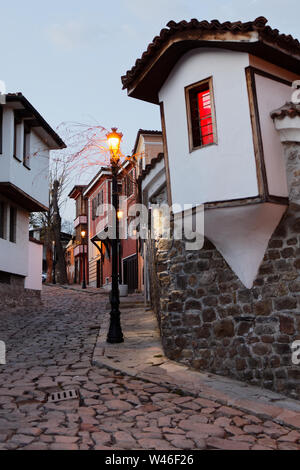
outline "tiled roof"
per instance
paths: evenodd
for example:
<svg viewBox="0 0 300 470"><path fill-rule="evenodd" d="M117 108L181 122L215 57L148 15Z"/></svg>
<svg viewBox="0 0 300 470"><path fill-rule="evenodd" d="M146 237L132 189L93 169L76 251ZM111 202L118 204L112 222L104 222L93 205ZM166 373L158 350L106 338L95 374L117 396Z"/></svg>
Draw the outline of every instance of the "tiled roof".
<svg viewBox="0 0 300 470"><path fill-rule="evenodd" d="M68 196L70 198L72 198L75 193L76 195L76 192L83 192L83 191L86 187L86 185L75 185L70 192Z"/></svg>
<svg viewBox="0 0 300 470"><path fill-rule="evenodd" d="M276 110L274 110L271 114L271 118L274 119L282 119L287 116L292 118L298 116L300 116L300 104L296 104L291 102L288 102L280 108Z"/></svg>
<svg viewBox="0 0 300 470"><path fill-rule="evenodd" d="M207 21L200 21L193 19L188 22L184 20L178 23L171 21L167 24L167 28L162 29L159 35L155 37L141 57L137 59L134 66L121 77L123 89L130 88L134 86L133 82L146 72L147 68L152 62L156 60L161 62L163 56L169 50L166 60L166 67L170 70L178 58L190 48L199 47L201 41L207 45L213 43L218 47L227 47L233 50L241 50L251 53L260 57L264 57L268 60L281 60L281 54L289 56L288 62L290 67L292 62L300 59L300 43L290 35L280 34L279 29L274 29L267 25L268 20L262 16L252 21L244 23L240 21L234 22L228 22L221 23L217 20ZM269 56L269 47L277 50L271 59ZM147 100L147 94L145 97L139 92L136 97ZM157 100L149 97L148 101L157 102ZM151 82L154 87L153 76Z"/></svg>
<svg viewBox="0 0 300 470"><path fill-rule="evenodd" d="M158 135L162 136L162 131L155 130L151 130L139 129L139 131L138 131L134 147L132 153L134 154L136 151L138 145L139 139L141 135Z"/></svg>

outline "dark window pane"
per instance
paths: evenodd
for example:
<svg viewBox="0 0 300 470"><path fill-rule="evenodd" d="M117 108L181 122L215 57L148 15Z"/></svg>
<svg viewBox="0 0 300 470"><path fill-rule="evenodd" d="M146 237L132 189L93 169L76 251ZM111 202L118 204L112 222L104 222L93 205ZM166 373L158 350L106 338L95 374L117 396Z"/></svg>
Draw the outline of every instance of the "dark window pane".
<svg viewBox="0 0 300 470"><path fill-rule="evenodd" d="M0 204L0 238L4 239L5 237L5 216L6 212L5 207L5 203L1 201Z"/></svg>
<svg viewBox="0 0 300 470"><path fill-rule="evenodd" d="M190 94L190 99L191 117L192 131L192 135L193 147L197 147L201 145L201 137L200 128L199 115L197 98L197 94L193 91L191 91Z"/></svg>
<svg viewBox="0 0 300 470"><path fill-rule="evenodd" d="M10 229L9 238L10 242L15 243L16 243L16 220L17 212L15 208L11 206L10 211Z"/></svg>
<svg viewBox="0 0 300 470"><path fill-rule="evenodd" d="M5 284L10 284L11 282L11 275L8 273L1 271L0 272L0 283Z"/></svg>
<svg viewBox="0 0 300 470"><path fill-rule="evenodd" d="M30 167L30 132L29 130L25 128L24 131L24 136L23 155L23 162L25 166Z"/></svg>
<svg viewBox="0 0 300 470"><path fill-rule="evenodd" d="M81 210L80 197L76 199L76 217L80 216L81 214Z"/></svg>
<svg viewBox="0 0 300 470"><path fill-rule="evenodd" d="M14 157L17 157L17 131L18 127L17 127L18 125L16 119L14 121L14 142L13 153Z"/></svg>
<svg viewBox="0 0 300 470"><path fill-rule="evenodd" d="M212 116L211 99L211 94L209 86L209 83L205 83L190 90L189 94L191 119L192 143L194 148L210 144L214 142L213 120Z"/></svg>
<svg viewBox="0 0 300 470"><path fill-rule="evenodd" d="M129 197L133 194L134 188L134 174L132 170L126 177L125 183L126 187L126 196Z"/></svg>

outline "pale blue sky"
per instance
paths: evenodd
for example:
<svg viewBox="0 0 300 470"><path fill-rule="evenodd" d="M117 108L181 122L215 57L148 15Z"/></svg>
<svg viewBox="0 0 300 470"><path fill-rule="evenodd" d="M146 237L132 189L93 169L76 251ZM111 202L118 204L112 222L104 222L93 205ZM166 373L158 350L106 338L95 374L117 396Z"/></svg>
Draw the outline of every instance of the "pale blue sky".
<svg viewBox="0 0 300 470"><path fill-rule="evenodd" d="M53 0L49 2L38 0L0 0L0 10L1 24L0 33L1 55L0 80L5 80L9 92L22 91L54 128L63 121L73 121L85 123L97 122L107 128L117 124L124 134L124 150L131 151L138 128L160 128L159 110L156 106L127 97L126 91L122 91L120 78L132 65L168 21L194 18L210 20L216 18L221 21L230 20L252 20L258 16L266 16L272 26L300 38L300 3L296 0L211 0L206 2L198 0L116 0L112 2L100 0Z"/></svg>
<svg viewBox="0 0 300 470"><path fill-rule="evenodd" d="M46 2L39 0L0 0L0 33L1 55L0 80L5 80L8 92L21 91L55 129L62 122L96 123L107 128L117 125L124 134L123 151L129 153L133 146L138 128L160 129L159 107L130 98L122 89L120 77L130 68L152 40L169 21L195 18L210 20L216 18L221 21L252 20L261 15L267 17L271 26L300 39L300 2L296 0L151 0L116 0L112 2L100 0L53 0Z"/></svg>

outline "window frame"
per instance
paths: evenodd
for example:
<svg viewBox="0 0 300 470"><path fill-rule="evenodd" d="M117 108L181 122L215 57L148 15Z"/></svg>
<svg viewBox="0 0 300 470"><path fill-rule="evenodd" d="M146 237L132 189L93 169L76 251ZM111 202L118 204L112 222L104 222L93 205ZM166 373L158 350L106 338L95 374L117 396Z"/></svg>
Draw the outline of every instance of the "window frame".
<svg viewBox="0 0 300 470"><path fill-rule="evenodd" d="M205 79L192 84L185 87L185 95L187 118L188 135L189 145L189 154L197 150L208 147L214 145L218 145L217 127L215 105L214 93L213 82L213 78L212 76ZM208 144L200 145L194 145L193 136L193 131L191 109L191 91L197 93L198 89L199 89L206 85L208 85L210 95L211 105L211 113L213 133L213 142Z"/></svg>

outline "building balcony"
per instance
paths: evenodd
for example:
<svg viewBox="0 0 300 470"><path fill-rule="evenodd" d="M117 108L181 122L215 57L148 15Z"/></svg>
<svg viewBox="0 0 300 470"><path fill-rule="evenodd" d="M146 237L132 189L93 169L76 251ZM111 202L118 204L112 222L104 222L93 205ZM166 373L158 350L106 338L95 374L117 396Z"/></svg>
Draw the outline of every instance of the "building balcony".
<svg viewBox="0 0 300 470"><path fill-rule="evenodd" d="M87 252L87 245L79 245L75 247L74 251L74 255L75 257L80 255L84 253L86 254Z"/></svg>
<svg viewBox="0 0 300 470"><path fill-rule="evenodd" d="M102 234L108 227L112 227L113 221L113 215L111 210L105 212L105 214L98 219L96 226L96 230L95 235Z"/></svg>
<svg viewBox="0 0 300 470"><path fill-rule="evenodd" d="M87 224L87 216L85 215L80 215L82 216L78 216L75 220L74 222L74 226L75 230L79 225Z"/></svg>

